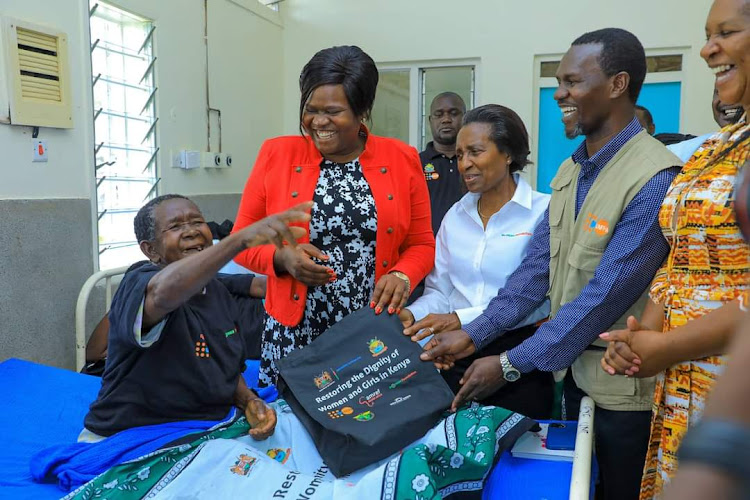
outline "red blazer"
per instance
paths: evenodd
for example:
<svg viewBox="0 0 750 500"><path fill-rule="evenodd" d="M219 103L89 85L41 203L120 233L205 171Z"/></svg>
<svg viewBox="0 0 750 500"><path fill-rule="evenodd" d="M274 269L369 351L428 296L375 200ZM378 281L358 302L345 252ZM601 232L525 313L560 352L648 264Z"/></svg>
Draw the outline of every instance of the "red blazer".
<svg viewBox="0 0 750 500"><path fill-rule="evenodd" d="M435 242L431 227L431 217L429 196L419 157L415 149L397 140L369 134L364 152L359 157L364 176L370 186L377 210L376 263L376 281L386 273L397 270L407 274L413 287L426 276L434 265ZM233 230L235 232L269 215L282 211L302 202L312 200L319 175L322 156L308 136L285 136L268 140L263 144L244 190ZM286 326L295 326L301 321L308 287L287 274L276 276L273 264L275 249L271 244L245 250L235 258L236 262L254 271L268 276L265 306L269 314ZM298 224L309 231L309 223ZM310 242L308 235L299 242Z"/></svg>

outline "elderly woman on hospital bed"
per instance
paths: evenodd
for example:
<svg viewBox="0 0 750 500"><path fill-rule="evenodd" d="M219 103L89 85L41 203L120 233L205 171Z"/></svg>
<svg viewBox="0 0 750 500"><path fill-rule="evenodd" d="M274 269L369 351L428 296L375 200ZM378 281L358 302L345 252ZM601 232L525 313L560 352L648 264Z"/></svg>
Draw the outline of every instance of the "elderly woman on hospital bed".
<svg viewBox="0 0 750 500"><path fill-rule="evenodd" d="M107 362L100 391L84 421L85 427L78 441L97 441L127 429L179 421L214 421L223 419L234 405L244 412L252 427L250 435L261 440L272 433L276 422L275 413L248 387L241 375L245 359L242 332L238 331L239 311L231 296L231 281L226 284L214 276L221 267L246 248L269 243L281 246L285 240L294 245L303 230L286 226L290 221L307 221L306 207L301 205L286 212L268 217L213 245L210 231L198 207L187 198L177 195L165 195L150 201L137 214L134 225L140 247L150 262L127 273L114 297L110 314L110 333Z"/></svg>

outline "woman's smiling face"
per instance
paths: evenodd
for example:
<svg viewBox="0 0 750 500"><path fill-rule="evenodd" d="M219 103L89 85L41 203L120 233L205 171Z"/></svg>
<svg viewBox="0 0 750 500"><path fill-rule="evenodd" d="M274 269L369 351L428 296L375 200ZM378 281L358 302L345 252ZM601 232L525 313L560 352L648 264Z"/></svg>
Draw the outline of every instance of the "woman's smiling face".
<svg viewBox="0 0 750 500"><path fill-rule="evenodd" d="M706 23L706 32L707 42L701 51L701 55L716 75L716 86L721 102L729 104L741 104L747 111L750 106L750 0L715 0L709 13Z"/></svg>
<svg viewBox="0 0 750 500"><path fill-rule="evenodd" d="M459 170L469 191L473 193L483 193L489 190L497 188L508 179L511 159L506 153L499 151L495 143L491 139L492 127L489 123L473 122L462 127L458 134L456 151Z"/></svg>
<svg viewBox="0 0 750 500"><path fill-rule="evenodd" d="M360 126L360 117L356 116L352 110L345 93L343 85L336 84L318 86L313 92L305 105L302 117L302 125L304 129L311 137L315 145L324 158L341 163L350 161L356 158L362 151L362 142L359 136Z"/></svg>

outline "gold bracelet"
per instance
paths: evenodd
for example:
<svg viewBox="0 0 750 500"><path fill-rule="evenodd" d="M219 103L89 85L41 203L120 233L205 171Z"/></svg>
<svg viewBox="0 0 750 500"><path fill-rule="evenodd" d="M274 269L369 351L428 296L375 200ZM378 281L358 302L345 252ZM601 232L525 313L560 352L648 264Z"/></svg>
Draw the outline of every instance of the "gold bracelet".
<svg viewBox="0 0 750 500"><path fill-rule="evenodd" d="M407 293L410 293L411 289L410 284L410 280L408 276L404 273L399 271L392 271L388 274L391 274L401 279L406 283L407 287Z"/></svg>

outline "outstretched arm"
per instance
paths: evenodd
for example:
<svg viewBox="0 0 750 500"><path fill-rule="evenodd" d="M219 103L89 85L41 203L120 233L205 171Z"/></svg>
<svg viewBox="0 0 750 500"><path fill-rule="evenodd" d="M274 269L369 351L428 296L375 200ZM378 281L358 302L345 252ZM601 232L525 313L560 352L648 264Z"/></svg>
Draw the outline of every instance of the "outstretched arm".
<svg viewBox="0 0 750 500"><path fill-rule="evenodd" d="M281 248L285 241L294 247L298 238L305 234L305 230L297 227L288 227L289 223L310 220L308 212L312 204L308 202L281 213L267 217L229 236L218 243L202 251L179 260L168 265L151 278L147 286L144 304L143 327L147 329L155 325L163 318L201 290L214 277L221 267L243 250L272 242L277 248Z"/></svg>

